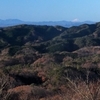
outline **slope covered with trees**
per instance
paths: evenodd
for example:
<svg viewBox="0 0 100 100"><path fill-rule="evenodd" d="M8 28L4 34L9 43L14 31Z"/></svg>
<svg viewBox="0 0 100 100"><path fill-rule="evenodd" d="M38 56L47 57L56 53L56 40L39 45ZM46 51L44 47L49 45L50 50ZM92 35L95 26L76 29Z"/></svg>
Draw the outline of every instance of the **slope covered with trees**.
<svg viewBox="0 0 100 100"><path fill-rule="evenodd" d="M47 26L25 25L19 25L10 27L0 28L0 86L1 90L0 99L4 100L4 96L5 97L9 100L21 100L27 98L26 100L35 100L32 98L38 98L38 100L41 98L44 100L47 98L52 100L56 100L58 97L58 100L64 100L61 98L68 98L68 100L69 100L73 99L71 97L75 98L72 100L84 100L83 98L85 98L85 100L89 100L91 97L92 99L91 100L99 100L100 98L96 99L93 99L94 97L96 98L95 91L97 91L99 96L100 90L96 87L100 87L99 85L100 79L100 23L95 23L97 24L90 24L92 25L85 24L78 26L74 26L70 28L67 28L59 26ZM94 90L89 90L91 86L92 87L98 90L92 91ZM95 96L93 97L91 96L91 92ZM84 91L88 92L86 95ZM81 95L80 93L81 90Z"/></svg>

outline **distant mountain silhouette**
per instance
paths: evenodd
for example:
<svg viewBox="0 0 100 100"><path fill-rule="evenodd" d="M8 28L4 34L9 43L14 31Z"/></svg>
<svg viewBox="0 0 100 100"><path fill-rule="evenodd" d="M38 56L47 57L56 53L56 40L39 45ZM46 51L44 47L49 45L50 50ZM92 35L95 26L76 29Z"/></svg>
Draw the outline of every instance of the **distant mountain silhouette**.
<svg viewBox="0 0 100 100"><path fill-rule="evenodd" d="M67 27L78 26L82 24L93 24L96 22L88 21L80 22L66 21L46 21L36 22L24 21L17 19L11 19L1 20L0 18L0 27L4 27L18 25L22 24L35 25L42 25L55 26L60 26Z"/></svg>

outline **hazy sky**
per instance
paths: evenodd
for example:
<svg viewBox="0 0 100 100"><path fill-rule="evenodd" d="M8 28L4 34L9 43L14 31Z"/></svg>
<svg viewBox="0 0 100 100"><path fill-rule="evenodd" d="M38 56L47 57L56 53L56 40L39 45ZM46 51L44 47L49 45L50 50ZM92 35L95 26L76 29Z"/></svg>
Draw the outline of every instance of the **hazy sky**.
<svg viewBox="0 0 100 100"><path fill-rule="evenodd" d="M88 20L95 21L100 21L100 0L0 0L0 19L18 19L28 21L59 21L63 20L70 21L84 21Z"/></svg>

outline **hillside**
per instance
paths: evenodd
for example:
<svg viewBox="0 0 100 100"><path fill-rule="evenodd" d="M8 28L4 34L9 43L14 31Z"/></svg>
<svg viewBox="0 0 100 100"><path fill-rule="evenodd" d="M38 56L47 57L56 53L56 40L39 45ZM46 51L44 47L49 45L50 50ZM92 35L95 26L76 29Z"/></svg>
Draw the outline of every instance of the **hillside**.
<svg viewBox="0 0 100 100"><path fill-rule="evenodd" d="M11 98L13 98L8 100L21 100L27 98L27 100L36 100L36 98L43 100L48 100L44 98L48 98L52 95L52 98L49 100L56 100L58 97L58 100L63 100L62 98L60 99L59 94L63 95L61 94L67 95L65 96L70 95L68 100L71 100L71 91L73 96L78 95L77 99L72 99L74 100L84 100L82 99L83 98L79 99L78 93L77 95L73 90L72 91L68 85L69 84L74 88L73 84L71 84L72 81L77 82L79 82L77 84L83 88L85 87L81 84L86 83L85 85L93 85L99 83L100 79L100 23L95 23L97 24L84 24L79 26L75 26L68 28L67 28L60 26L49 26L43 25L45 26L33 25L26 25L26 24L9 27L0 28L0 77L2 81L1 81L0 85L2 89L1 100L7 93L11 93L10 97L7 94L7 98ZM2 84L6 84L5 83L7 84L2 87ZM18 96L15 98L14 94ZM99 99L95 99L95 100L99 100L100 98ZM28 98L30 95L30 99ZM21 96L20 91L22 94ZM35 99L31 99L34 98L35 96ZM22 89L23 92L21 92Z"/></svg>

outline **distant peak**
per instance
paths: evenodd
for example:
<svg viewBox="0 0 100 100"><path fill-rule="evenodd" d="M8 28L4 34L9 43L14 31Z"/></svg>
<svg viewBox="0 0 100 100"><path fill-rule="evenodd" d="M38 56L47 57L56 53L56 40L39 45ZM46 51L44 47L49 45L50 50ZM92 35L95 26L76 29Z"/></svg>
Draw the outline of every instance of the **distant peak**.
<svg viewBox="0 0 100 100"><path fill-rule="evenodd" d="M80 19L76 18L71 21L73 22L79 22L79 20Z"/></svg>

